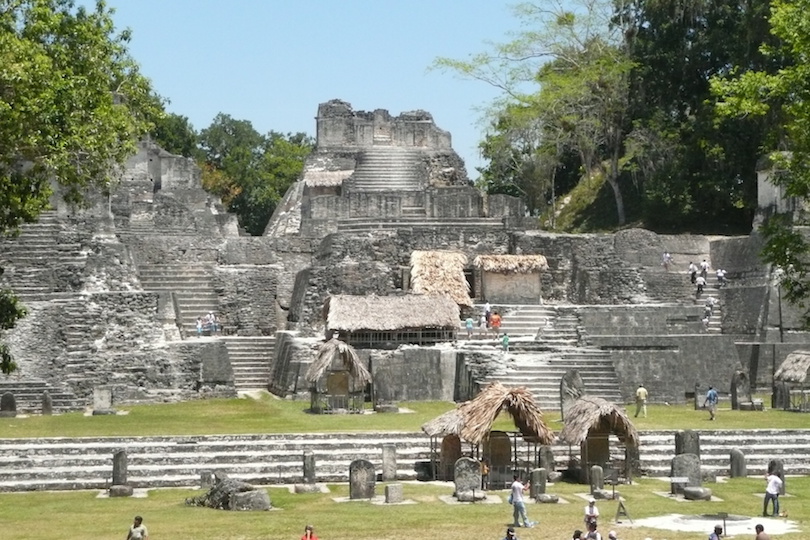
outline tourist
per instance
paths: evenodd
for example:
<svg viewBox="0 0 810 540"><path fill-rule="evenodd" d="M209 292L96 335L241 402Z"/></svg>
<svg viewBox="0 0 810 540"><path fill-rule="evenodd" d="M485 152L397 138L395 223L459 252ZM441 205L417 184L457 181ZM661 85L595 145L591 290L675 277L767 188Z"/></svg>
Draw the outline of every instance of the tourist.
<svg viewBox="0 0 810 540"><path fill-rule="evenodd" d="M520 527L520 522L522 519L523 526L529 528L533 527L535 523L528 520L523 493L530 488L530 483L524 485L520 480L518 475L514 475L509 498L513 508L513 527Z"/></svg>
<svg viewBox="0 0 810 540"><path fill-rule="evenodd" d="M496 341L499 337L500 329L502 321L501 315L496 311L490 316L489 325L493 331L495 335Z"/></svg>
<svg viewBox="0 0 810 540"><path fill-rule="evenodd" d="M517 540L517 539L514 528L512 527L508 527L506 531L506 534L503 540Z"/></svg>
<svg viewBox="0 0 810 540"><path fill-rule="evenodd" d="M197 337L201 337L203 329L203 324L202 319L203 318L199 317L196 320L196 327Z"/></svg>
<svg viewBox="0 0 810 540"><path fill-rule="evenodd" d="M146 526L143 525L143 518L140 516L135 516L133 521L133 525L131 526L127 535L127 540L148 540L148 532Z"/></svg>
<svg viewBox="0 0 810 540"><path fill-rule="evenodd" d="M486 319L487 323L487 325L489 328L492 311L491 306L489 302L486 302L484 308L484 315Z"/></svg>
<svg viewBox="0 0 810 540"><path fill-rule="evenodd" d="M595 499L591 498L588 504L584 510L584 521L586 526L591 524L596 525L598 518L599 514L599 510L595 505Z"/></svg>
<svg viewBox="0 0 810 540"><path fill-rule="evenodd" d="M714 531L709 535L708 540L719 540L722 536L723 531L723 527L719 524L714 527Z"/></svg>
<svg viewBox="0 0 810 540"><path fill-rule="evenodd" d="M694 263L690 261L688 269L688 272L690 276L690 282L694 285L696 282L697 271L697 267Z"/></svg>
<svg viewBox="0 0 810 540"><path fill-rule="evenodd" d="M578 529L573 532L572 540L581 540L582 538L582 534L584 533Z"/></svg>
<svg viewBox="0 0 810 540"><path fill-rule="evenodd" d="M710 385L704 401L703 407L708 408L710 415L710 420L715 420L716 416L717 406L719 398L717 391L713 388L714 387Z"/></svg>
<svg viewBox="0 0 810 540"><path fill-rule="evenodd" d="M722 269L717 269L716 272L716 277L718 285L718 289L723 287L727 284L726 275L726 271Z"/></svg>
<svg viewBox="0 0 810 540"><path fill-rule="evenodd" d="M588 532L586 536L586 540L602 540L601 534L597 530L597 525L596 521L593 521L588 524Z"/></svg>
<svg viewBox="0 0 810 540"><path fill-rule="evenodd" d="M710 267L709 263L708 263L705 258L700 264L700 275L705 279L706 279L708 275L708 271Z"/></svg>
<svg viewBox="0 0 810 540"><path fill-rule="evenodd" d="M647 409L646 404L648 396L648 392L643 384L639 384L638 388L635 395L636 401L636 408L635 417L639 417L639 414L643 412L643 417L646 418L647 416Z"/></svg>
<svg viewBox="0 0 810 540"><path fill-rule="evenodd" d="M479 334L484 335L482 336L486 337L488 333L488 320L486 316L482 315L480 320L479 323Z"/></svg>
<svg viewBox="0 0 810 540"><path fill-rule="evenodd" d="M706 284L706 282L705 278L701 275L696 278L696 298L700 298L700 296L702 293Z"/></svg>
<svg viewBox="0 0 810 540"><path fill-rule="evenodd" d="M472 339L473 335L474 325L474 321L472 317L473 316L468 316L465 321L465 325L467 333L467 337L468 339Z"/></svg>
<svg viewBox="0 0 810 540"><path fill-rule="evenodd" d="M305 527L304 535L301 538L301 540L318 540L318 537L315 535L313 526L308 524Z"/></svg>
<svg viewBox="0 0 810 540"><path fill-rule="evenodd" d="M505 333L502 339L501 340L503 352L505 354L507 354L509 350L509 345L510 339L508 333Z"/></svg>
<svg viewBox="0 0 810 540"><path fill-rule="evenodd" d="M673 261L673 259L670 253L668 252L664 252L662 256L662 265L667 273L669 270L669 268Z"/></svg>
<svg viewBox="0 0 810 540"><path fill-rule="evenodd" d="M770 501L773 501L773 516L779 516L779 494L783 485L782 479L772 471L769 471L766 477L766 490L764 498L763 512L763 516L768 516L768 505Z"/></svg>
<svg viewBox="0 0 810 540"><path fill-rule="evenodd" d="M770 536L766 533L764 531L764 527L762 524L758 524L754 527L756 532L755 540L771 540Z"/></svg>

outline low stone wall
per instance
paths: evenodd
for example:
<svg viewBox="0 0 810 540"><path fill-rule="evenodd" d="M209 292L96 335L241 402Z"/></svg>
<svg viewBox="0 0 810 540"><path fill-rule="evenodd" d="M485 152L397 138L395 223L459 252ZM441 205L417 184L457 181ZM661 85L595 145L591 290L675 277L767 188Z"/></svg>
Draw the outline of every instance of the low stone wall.
<svg viewBox="0 0 810 540"><path fill-rule="evenodd" d="M285 317L278 300L278 278L286 272L281 265L251 265L249 266L219 266L215 268L212 280L219 299L220 317L227 328L233 330L236 334L248 336L270 335L280 328L284 327Z"/></svg>

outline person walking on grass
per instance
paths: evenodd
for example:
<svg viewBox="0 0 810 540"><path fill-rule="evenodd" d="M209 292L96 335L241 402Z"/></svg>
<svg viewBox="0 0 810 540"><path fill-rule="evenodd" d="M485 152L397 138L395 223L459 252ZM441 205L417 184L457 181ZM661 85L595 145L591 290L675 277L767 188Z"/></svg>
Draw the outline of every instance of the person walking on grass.
<svg viewBox="0 0 810 540"><path fill-rule="evenodd" d="M530 482L525 485L520 481L519 475L514 475L510 493L510 498L513 509L513 527L520 527L521 519L524 527L530 528L534 526L535 522L530 521L527 515L524 498L523 494L530 488Z"/></svg>
<svg viewBox="0 0 810 540"><path fill-rule="evenodd" d="M647 416L647 409L646 404L647 402L648 392L643 384L639 384L638 388L635 395L636 401L636 406L635 417L639 417L639 414L643 412L643 417L646 418Z"/></svg>
<svg viewBox="0 0 810 540"><path fill-rule="evenodd" d="M703 404L704 408L708 408L710 415L710 420L715 420L716 416L717 406L719 398L717 391L712 387L714 386L709 386L709 389L707 393Z"/></svg>
<svg viewBox="0 0 810 540"><path fill-rule="evenodd" d="M148 540L148 532L146 527L143 523L143 518L139 515L134 517L133 524L130 528L126 538L126 540Z"/></svg>
<svg viewBox="0 0 810 540"><path fill-rule="evenodd" d="M782 479L772 471L769 471L766 477L766 489L764 499L763 512L763 516L768 517L768 506L770 501L773 501L773 517L779 516L779 494L783 485Z"/></svg>

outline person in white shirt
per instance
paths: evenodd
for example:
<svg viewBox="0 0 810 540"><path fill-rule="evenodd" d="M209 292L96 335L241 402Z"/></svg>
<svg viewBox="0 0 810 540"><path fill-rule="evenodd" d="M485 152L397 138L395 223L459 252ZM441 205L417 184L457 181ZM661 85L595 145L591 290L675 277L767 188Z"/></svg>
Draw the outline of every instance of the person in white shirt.
<svg viewBox="0 0 810 540"><path fill-rule="evenodd" d="M770 501L773 501L773 516L779 516L779 494L782 488L783 482L781 478L772 472L765 476L767 484L764 499L763 516L768 516L768 506Z"/></svg>
<svg viewBox="0 0 810 540"><path fill-rule="evenodd" d="M591 498L588 505L584 508L584 521L587 526L591 524L596 524L599 515L599 511L595 504L595 499Z"/></svg>
<svg viewBox="0 0 810 540"><path fill-rule="evenodd" d="M533 527L535 523L529 520L526 511L523 493L529 489L531 483L528 483L524 486L520 480L518 475L514 475L511 487L510 499L513 506L513 527L520 527L520 522L522 519L523 526L528 528Z"/></svg>

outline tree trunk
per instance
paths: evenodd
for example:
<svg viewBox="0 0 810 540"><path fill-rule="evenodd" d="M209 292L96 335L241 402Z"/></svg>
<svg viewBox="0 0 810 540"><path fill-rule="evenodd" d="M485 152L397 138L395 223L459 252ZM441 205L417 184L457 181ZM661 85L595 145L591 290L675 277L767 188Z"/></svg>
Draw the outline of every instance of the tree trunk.
<svg viewBox="0 0 810 540"><path fill-rule="evenodd" d="M618 220L618 225L621 226L625 225L626 219L625 212L622 195L619 186L618 182L618 178L608 174L607 180L613 190L617 208Z"/></svg>

